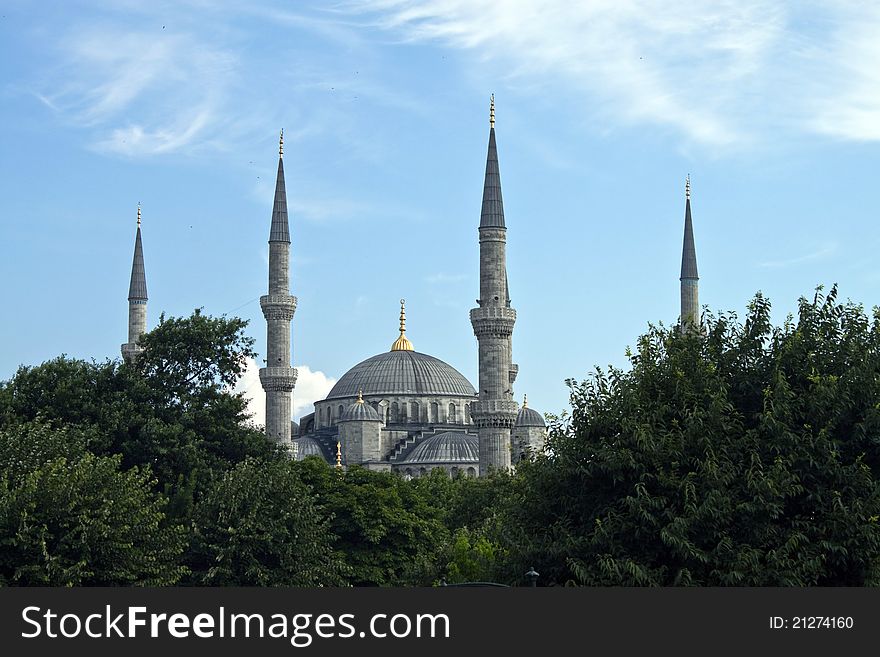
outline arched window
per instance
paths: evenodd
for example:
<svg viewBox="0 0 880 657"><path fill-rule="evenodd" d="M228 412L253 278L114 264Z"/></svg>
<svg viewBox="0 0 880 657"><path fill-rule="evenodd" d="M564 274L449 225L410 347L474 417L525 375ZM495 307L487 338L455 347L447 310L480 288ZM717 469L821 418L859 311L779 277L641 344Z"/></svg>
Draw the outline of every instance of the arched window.
<svg viewBox="0 0 880 657"><path fill-rule="evenodd" d="M418 402L414 401L411 404L410 421L415 423L419 423L419 406Z"/></svg>
<svg viewBox="0 0 880 657"><path fill-rule="evenodd" d="M344 407L341 403L338 407L338 418L336 419L341 419L344 413Z"/></svg>
<svg viewBox="0 0 880 657"><path fill-rule="evenodd" d="M426 475L426 468L422 467L419 470L419 476L421 477Z"/></svg>
<svg viewBox="0 0 880 657"><path fill-rule="evenodd" d="M467 402L464 407L464 423L467 423L466 424L471 422L470 406Z"/></svg>
<svg viewBox="0 0 880 657"><path fill-rule="evenodd" d="M331 424L331 409L329 405L325 408L325 426L330 426Z"/></svg>
<svg viewBox="0 0 880 657"><path fill-rule="evenodd" d="M450 471L451 476L454 478L459 472L459 468L455 466L453 466Z"/></svg>
<svg viewBox="0 0 880 657"><path fill-rule="evenodd" d="M457 422L456 415L456 408L454 403L450 403L448 410L447 422L453 424Z"/></svg>
<svg viewBox="0 0 880 657"><path fill-rule="evenodd" d="M430 407L430 415L428 419L429 422L438 423L440 422L439 415L439 406L437 402L431 402Z"/></svg>
<svg viewBox="0 0 880 657"><path fill-rule="evenodd" d="M469 467L466 472L468 477L475 477L476 475L476 471L474 467Z"/></svg>

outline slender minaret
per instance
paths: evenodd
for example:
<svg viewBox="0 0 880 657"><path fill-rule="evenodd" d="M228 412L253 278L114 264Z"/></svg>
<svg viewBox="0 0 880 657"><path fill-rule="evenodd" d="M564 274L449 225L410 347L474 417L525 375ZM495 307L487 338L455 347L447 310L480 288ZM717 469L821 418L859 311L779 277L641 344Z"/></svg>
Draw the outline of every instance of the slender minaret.
<svg viewBox="0 0 880 657"><path fill-rule="evenodd" d="M509 468L511 463L511 431L516 422L518 406L513 399L512 385L518 368L512 362L512 334L517 313L510 305L506 267L506 233L494 127L495 118L493 94L490 106L490 131L479 233L480 255L480 297L477 301L479 307L470 310L470 319L478 341L479 399L471 405L471 415L479 433L479 461L480 475L485 476L490 470Z"/></svg>
<svg viewBox="0 0 880 657"><path fill-rule="evenodd" d="M259 299L267 325L267 366L260 369L260 380L266 395L266 433L269 438L292 449L291 436L291 399L297 376L297 370L291 367L291 339L290 326L296 307L297 299L289 294L289 265L290 237L283 164L283 129L279 141L279 158L274 203L269 240L269 293Z"/></svg>
<svg viewBox="0 0 880 657"><path fill-rule="evenodd" d="M137 344L139 339L146 331L147 317L146 319L148 295L146 285L141 233L141 209L139 204L137 210L137 227L128 299L129 303L128 342L121 345L122 357L130 362L144 349Z"/></svg>
<svg viewBox="0 0 880 657"><path fill-rule="evenodd" d="M681 305L680 321L683 328L687 327L691 330L700 330L700 311L698 293L698 274L691 214L690 195L690 182L688 174L685 187L686 197L685 220L680 283Z"/></svg>

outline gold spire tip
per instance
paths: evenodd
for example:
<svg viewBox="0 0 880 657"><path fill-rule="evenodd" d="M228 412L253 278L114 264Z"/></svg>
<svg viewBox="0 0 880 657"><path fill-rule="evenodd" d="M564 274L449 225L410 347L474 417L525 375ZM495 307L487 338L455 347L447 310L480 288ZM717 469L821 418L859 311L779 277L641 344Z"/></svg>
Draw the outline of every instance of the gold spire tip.
<svg viewBox="0 0 880 657"><path fill-rule="evenodd" d="M362 389L359 389L358 392L357 399L357 403L363 404L364 402L362 394Z"/></svg>
<svg viewBox="0 0 880 657"><path fill-rule="evenodd" d="M279 144L279 157L283 157L283 127L280 131Z"/></svg>
<svg viewBox="0 0 880 657"><path fill-rule="evenodd" d="M524 394L523 401L523 408L527 408L527 394Z"/></svg>
<svg viewBox="0 0 880 657"><path fill-rule="evenodd" d="M401 307L399 318L400 323L399 327L400 335L391 347L391 351L414 351L412 343L406 338L405 333L406 327L405 323L406 319L405 312L405 299L400 299Z"/></svg>
<svg viewBox="0 0 880 657"><path fill-rule="evenodd" d="M140 203L138 203L137 212L137 226L140 227L141 225L141 208Z"/></svg>
<svg viewBox="0 0 880 657"><path fill-rule="evenodd" d="M495 123L495 111L494 92L490 97L490 127L494 129Z"/></svg>
<svg viewBox="0 0 880 657"><path fill-rule="evenodd" d="M341 444L341 443L337 441L336 462L336 467L341 469L342 465Z"/></svg>
<svg viewBox="0 0 880 657"><path fill-rule="evenodd" d="M689 173L686 178L686 199L690 200L690 180Z"/></svg>

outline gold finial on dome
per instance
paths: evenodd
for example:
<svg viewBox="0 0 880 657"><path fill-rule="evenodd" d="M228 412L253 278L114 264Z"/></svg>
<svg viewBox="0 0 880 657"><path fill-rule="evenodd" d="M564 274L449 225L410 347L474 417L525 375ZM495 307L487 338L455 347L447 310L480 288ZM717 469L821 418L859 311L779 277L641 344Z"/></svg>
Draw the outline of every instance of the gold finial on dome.
<svg viewBox="0 0 880 657"><path fill-rule="evenodd" d="M686 180L686 199L689 200L690 198L690 178L688 173Z"/></svg>
<svg viewBox="0 0 880 657"><path fill-rule="evenodd" d="M283 127L280 132L279 143L279 157L283 157Z"/></svg>
<svg viewBox="0 0 880 657"><path fill-rule="evenodd" d="M391 351L414 351L413 344L405 337L405 299L400 299L401 307L399 319L400 319L400 335L391 347Z"/></svg>
<svg viewBox="0 0 880 657"><path fill-rule="evenodd" d="M523 403L522 407L524 408L527 408L527 396L525 393L523 399Z"/></svg>
<svg viewBox="0 0 880 657"><path fill-rule="evenodd" d="M494 129L495 123L495 113L494 92L490 97L490 127Z"/></svg>
<svg viewBox="0 0 880 657"><path fill-rule="evenodd" d="M141 207L140 203L138 203L137 212L137 225L139 229L141 225Z"/></svg>
<svg viewBox="0 0 880 657"><path fill-rule="evenodd" d="M362 389L359 388L356 402L360 404L363 404L364 402L362 394Z"/></svg>
<svg viewBox="0 0 880 657"><path fill-rule="evenodd" d="M341 443L337 442L336 459L336 468L342 469L342 465Z"/></svg>

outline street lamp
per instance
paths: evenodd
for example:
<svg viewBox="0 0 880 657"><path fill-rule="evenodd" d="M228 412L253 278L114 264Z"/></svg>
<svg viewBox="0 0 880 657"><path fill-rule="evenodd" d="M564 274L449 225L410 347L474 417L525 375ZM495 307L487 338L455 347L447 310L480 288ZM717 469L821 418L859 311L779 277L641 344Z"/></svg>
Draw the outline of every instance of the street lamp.
<svg viewBox="0 0 880 657"><path fill-rule="evenodd" d="M532 587L536 587L537 585L536 583L539 576L539 573L535 571L534 567L531 567L529 571L525 575L528 579Z"/></svg>

